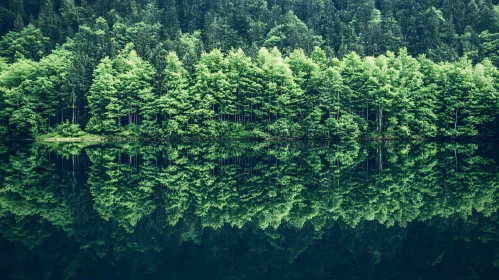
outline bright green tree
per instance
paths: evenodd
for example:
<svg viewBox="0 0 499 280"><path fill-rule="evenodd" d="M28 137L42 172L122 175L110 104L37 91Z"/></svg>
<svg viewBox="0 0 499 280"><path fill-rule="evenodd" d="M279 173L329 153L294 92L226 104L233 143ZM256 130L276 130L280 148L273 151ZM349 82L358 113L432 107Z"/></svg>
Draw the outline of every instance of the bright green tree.
<svg viewBox="0 0 499 280"><path fill-rule="evenodd" d="M191 110L193 102L188 94L189 76L175 52L170 52L166 58L166 64L163 84L164 90L156 101L156 105L159 110L159 120L161 123L161 128L162 136L169 137L179 137L183 136L187 133Z"/></svg>

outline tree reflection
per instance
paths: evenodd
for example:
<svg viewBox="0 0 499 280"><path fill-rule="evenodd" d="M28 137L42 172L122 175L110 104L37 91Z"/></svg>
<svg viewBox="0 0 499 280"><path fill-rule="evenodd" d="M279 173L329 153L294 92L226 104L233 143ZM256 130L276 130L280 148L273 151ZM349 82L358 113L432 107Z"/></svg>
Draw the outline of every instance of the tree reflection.
<svg viewBox="0 0 499 280"><path fill-rule="evenodd" d="M43 274L54 273L66 278L75 278L78 273L93 274L87 270L102 258L132 275L155 274L175 264L181 267L166 274L176 277L187 275L179 260L185 257L194 265L203 266L211 278L254 278L256 274L271 276L276 267L305 262L310 268L298 271L313 279L329 278L332 274L368 279L397 277L398 271L389 266L412 269L460 266L469 270L447 274L472 276L493 268L498 261L498 181L495 148L490 144L405 142L368 143L221 142L169 143L126 143L83 145L4 144L0 158L0 233L7 241L20 243L36 251L44 265ZM59 267L55 257L43 257L57 252L63 245L73 249ZM283 279L300 278L289 266L289 275L279 275ZM456 254L458 249L468 251L471 256L464 258ZM414 271L413 275L424 276L422 271ZM419 262L414 268L407 265L411 262ZM402 254L413 249L415 254Z"/></svg>

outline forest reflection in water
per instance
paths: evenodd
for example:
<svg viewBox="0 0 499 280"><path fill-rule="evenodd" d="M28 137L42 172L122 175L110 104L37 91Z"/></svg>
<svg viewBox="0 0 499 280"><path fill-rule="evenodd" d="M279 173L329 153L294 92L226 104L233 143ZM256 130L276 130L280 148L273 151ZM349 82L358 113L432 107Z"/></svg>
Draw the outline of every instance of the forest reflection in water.
<svg viewBox="0 0 499 280"><path fill-rule="evenodd" d="M499 275L499 200L498 145L488 143L388 142L384 143L231 142L148 143L128 142L93 145L80 143L0 143L0 279L277 279L496 279Z"/></svg>

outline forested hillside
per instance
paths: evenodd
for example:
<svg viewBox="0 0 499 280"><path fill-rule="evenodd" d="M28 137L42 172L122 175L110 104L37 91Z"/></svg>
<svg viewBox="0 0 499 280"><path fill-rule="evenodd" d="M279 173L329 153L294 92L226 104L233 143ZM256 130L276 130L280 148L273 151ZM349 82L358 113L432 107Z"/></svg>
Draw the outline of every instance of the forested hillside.
<svg viewBox="0 0 499 280"><path fill-rule="evenodd" d="M61 136L79 136L89 133L116 137L287 138L335 138L346 139L364 137L407 138L496 136L499 129L499 29L499 0L268 0L186 0L4 0L0 6L0 132L1 137L30 138L49 133Z"/></svg>

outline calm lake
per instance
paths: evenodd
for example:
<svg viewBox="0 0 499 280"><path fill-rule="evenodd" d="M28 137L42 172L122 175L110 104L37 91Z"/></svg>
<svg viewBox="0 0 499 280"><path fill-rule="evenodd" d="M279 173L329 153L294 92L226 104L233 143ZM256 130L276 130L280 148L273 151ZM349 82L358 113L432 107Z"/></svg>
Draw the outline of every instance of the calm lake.
<svg viewBox="0 0 499 280"><path fill-rule="evenodd" d="M0 279L400 279L499 279L499 144L476 142L388 142L384 143L256 142L177 142L151 143L129 142L100 144L64 143L0 143Z"/></svg>

